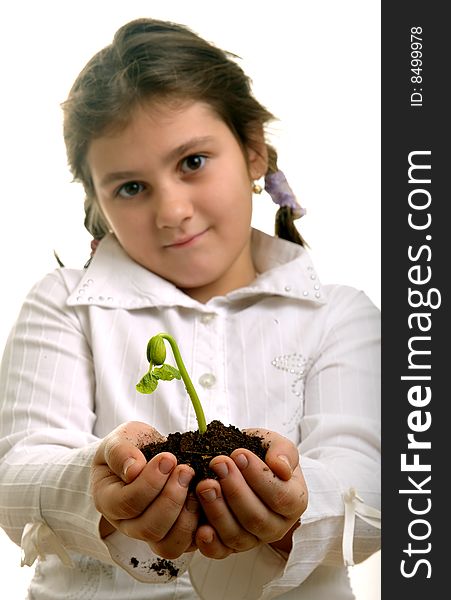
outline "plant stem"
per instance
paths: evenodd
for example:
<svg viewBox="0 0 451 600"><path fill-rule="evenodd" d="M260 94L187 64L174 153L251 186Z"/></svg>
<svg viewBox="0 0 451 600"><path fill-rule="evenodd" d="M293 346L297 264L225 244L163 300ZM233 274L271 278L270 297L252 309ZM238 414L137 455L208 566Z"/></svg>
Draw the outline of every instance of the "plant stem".
<svg viewBox="0 0 451 600"><path fill-rule="evenodd" d="M170 345L178 368L185 385L188 394L192 402L195 411L196 417L198 423L199 433L202 434L206 432L207 426L205 416L198 396L184 364L177 344L173 337L166 333L161 333L160 336L168 341Z"/></svg>

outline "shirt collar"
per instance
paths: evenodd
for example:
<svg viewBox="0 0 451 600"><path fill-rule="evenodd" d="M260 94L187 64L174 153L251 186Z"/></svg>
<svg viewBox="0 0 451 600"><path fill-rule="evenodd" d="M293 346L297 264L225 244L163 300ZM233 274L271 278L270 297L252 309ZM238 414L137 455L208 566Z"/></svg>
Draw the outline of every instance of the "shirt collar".
<svg viewBox="0 0 451 600"><path fill-rule="evenodd" d="M308 253L303 247L268 235L260 231L252 229L252 251L257 270L260 274L251 285L231 292L223 297L214 298L203 304L191 298L173 284L144 268L129 257L112 234L106 235L99 244L89 266L84 272L79 282L70 295L66 303L71 306L79 306L90 305L115 308L138 309L149 307L165 307L178 306L211 312L215 304L219 305L250 297L274 295L320 304L325 303L323 290Z"/></svg>

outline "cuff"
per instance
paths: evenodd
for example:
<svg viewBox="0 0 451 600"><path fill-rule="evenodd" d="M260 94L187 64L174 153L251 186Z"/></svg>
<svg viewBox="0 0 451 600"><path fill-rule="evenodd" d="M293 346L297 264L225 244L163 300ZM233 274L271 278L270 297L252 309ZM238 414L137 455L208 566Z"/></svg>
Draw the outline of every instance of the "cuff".
<svg viewBox="0 0 451 600"><path fill-rule="evenodd" d="M380 529L381 527L381 512L377 509L366 504L358 495L355 488L350 488L343 496L345 508L344 526L343 530L342 547L344 562L345 566L354 566L353 551L353 543L355 524L355 517L357 516L374 527Z"/></svg>
<svg viewBox="0 0 451 600"><path fill-rule="evenodd" d="M57 555L65 566L73 567L72 559L56 535L46 523L42 522L34 522L26 524L23 530L21 541L21 566L32 566L38 556L41 560L45 560L46 556L50 554Z"/></svg>

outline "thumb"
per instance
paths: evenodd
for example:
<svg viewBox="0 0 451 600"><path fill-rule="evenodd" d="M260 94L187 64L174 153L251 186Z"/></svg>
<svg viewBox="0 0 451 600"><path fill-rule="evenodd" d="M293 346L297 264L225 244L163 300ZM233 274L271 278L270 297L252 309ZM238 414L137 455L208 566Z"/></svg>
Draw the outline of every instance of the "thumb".
<svg viewBox="0 0 451 600"><path fill-rule="evenodd" d="M246 430L249 433L262 437L264 442L267 446L265 461L275 475L284 481L288 481L292 476L294 471L299 464L299 454L298 450L292 441L276 432L260 429Z"/></svg>
<svg viewBox="0 0 451 600"><path fill-rule="evenodd" d="M157 430L144 423L136 422L129 422L118 427L105 437L100 446L96 456L98 459L97 464L102 464L107 465L109 469L126 483L132 482L139 474L147 463L146 459L140 448L147 444L165 439Z"/></svg>

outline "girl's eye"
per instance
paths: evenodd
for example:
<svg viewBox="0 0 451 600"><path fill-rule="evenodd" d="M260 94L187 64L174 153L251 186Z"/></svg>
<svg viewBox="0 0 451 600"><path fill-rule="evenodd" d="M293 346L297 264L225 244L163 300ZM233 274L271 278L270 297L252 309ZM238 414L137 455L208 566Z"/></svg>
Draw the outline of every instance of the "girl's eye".
<svg viewBox="0 0 451 600"><path fill-rule="evenodd" d="M192 172L200 169L204 167L206 160L205 156L195 154L187 157L182 161L181 167L182 171L187 172Z"/></svg>
<svg viewBox="0 0 451 600"><path fill-rule="evenodd" d="M144 190L144 186L136 181L132 181L124 184L118 189L117 195L123 198L131 198L137 195Z"/></svg>

